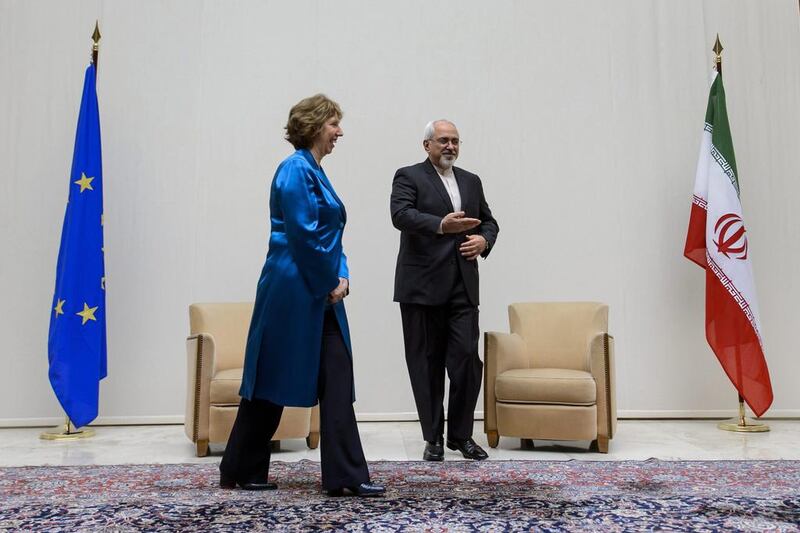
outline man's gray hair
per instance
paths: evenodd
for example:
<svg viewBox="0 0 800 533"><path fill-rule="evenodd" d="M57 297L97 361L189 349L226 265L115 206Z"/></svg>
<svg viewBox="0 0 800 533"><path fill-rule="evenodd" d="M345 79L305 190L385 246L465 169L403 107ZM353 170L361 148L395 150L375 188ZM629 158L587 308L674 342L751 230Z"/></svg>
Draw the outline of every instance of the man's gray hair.
<svg viewBox="0 0 800 533"><path fill-rule="evenodd" d="M453 125L455 128L455 124L451 121L446 119L439 119L428 122L426 126L425 125L423 140L429 140L433 138L435 129L435 124L440 122L444 122Z"/></svg>

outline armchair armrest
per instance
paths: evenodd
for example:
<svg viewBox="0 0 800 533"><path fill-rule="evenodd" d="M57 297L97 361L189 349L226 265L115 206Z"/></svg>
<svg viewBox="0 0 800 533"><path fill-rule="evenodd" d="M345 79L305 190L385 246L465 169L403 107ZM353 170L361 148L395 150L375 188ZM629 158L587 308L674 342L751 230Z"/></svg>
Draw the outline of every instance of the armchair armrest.
<svg viewBox="0 0 800 533"><path fill-rule="evenodd" d="M596 395L597 409L597 422L598 440L605 439L612 439L616 431L617 414L616 409L614 337L605 333L599 333L592 338L590 345L591 372L596 383L597 391Z"/></svg>
<svg viewBox="0 0 800 533"><path fill-rule="evenodd" d="M517 334L494 332L485 332L484 337L484 416L485 432L496 431L497 427L495 401L495 380L498 375L507 370L514 368L529 368L529 362L525 352L525 344L521 336Z"/></svg>
<svg viewBox="0 0 800 533"><path fill-rule="evenodd" d="M201 333L186 338L187 368L187 380L184 430L186 435L194 442L198 444L198 456L202 448L207 448L209 433L210 381L214 371L215 345L213 336L206 333Z"/></svg>

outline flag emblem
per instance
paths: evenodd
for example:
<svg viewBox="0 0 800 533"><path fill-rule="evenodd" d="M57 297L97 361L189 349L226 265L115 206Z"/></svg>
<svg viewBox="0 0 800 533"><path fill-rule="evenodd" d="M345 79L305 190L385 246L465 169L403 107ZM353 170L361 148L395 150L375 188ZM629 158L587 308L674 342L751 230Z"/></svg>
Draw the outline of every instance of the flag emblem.
<svg viewBox="0 0 800 533"><path fill-rule="evenodd" d="M717 247L718 252L728 258L743 260L747 259L747 242L746 231L743 221L739 215L735 213L728 213L719 218L715 226L716 239L714 243Z"/></svg>

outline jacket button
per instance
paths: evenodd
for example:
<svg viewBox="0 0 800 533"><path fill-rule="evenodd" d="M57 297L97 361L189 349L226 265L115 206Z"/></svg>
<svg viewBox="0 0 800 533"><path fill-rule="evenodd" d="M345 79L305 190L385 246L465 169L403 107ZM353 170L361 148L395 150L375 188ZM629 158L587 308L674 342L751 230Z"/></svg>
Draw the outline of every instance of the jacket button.
<svg viewBox="0 0 800 533"><path fill-rule="evenodd" d="M339 224L340 229L344 228L345 225L344 222L340 222L340 226Z"/></svg>

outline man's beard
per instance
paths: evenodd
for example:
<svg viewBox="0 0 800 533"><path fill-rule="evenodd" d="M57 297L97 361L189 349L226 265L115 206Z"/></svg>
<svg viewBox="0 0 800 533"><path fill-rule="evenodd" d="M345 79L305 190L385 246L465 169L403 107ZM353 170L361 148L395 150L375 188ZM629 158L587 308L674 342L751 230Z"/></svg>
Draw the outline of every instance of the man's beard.
<svg viewBox="0 0 800 533"><path fill-rule="evenodd" d="M442 154L439 159L439 165L441 169L447 170L451 168L456 160L456 156L452 154Z"/></svg>

